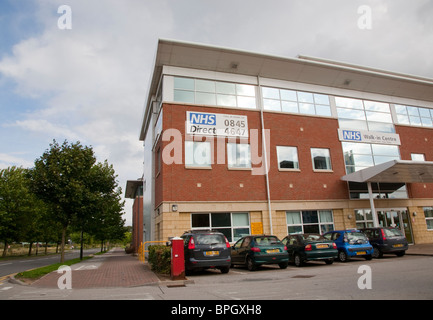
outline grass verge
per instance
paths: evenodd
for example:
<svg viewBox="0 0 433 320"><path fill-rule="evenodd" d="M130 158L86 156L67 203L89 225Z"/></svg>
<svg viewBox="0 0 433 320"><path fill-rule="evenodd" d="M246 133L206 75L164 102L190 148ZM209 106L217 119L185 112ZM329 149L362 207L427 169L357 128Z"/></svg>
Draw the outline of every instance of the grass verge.
<svg viewBox="0 0 433 320"><path fill-rule="evenodd" d="M86 256L88 257L83 257L83 260L80 260L80 258L73 259L66 261L62 263L58 263L42 267L27 271L21 272L15 275L15 278L20 279L26 279L35 280L53 271L57 270L60 266L65 265L69 266L91 258L91 256Z"/></svg>

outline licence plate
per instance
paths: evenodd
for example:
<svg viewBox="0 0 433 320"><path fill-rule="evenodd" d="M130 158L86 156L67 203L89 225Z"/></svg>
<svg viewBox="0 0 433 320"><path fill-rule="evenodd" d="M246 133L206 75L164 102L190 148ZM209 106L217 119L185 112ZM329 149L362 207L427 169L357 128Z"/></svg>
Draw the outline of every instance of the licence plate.
<svg viewBox="0 0 433 320"><path fill-rule="evenodd" d="M394 247L403 247L403 244L396 244L394 245L392 246Z"/></svg>
<svg viewBox="0 0 433 320"><path fill-rule="evenodd" d="M328 245L324 244L319 244L315 246L317 247L315 248L319 249L328 248Z"/></svg>
<svg viewBox="0 0 433 320"><path fill-rule="evenodd" d="M265 253L277 253L281 251L278 249L270 249L265 251L267 252Z"/></svg>
<svg viewBox="0 0 433 320"><path fill-rule="evenodd" d="M205 251L204 254L206 256L217 256L219 255L219 251Z"/></svg>
<svg viewBox="0 0 433 320"><path fill-rule="evenodd" d="M360 251L356 252L356 255L365 255L366 253L366 251Z"/></svg>

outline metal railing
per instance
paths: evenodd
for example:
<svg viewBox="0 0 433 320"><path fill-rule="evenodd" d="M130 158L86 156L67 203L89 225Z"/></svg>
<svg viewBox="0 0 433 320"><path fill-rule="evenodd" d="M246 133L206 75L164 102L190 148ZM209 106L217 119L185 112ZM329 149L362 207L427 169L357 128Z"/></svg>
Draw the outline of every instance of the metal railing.
<svg viewBox="0 0 433 320"><path fill-rule="evenodd" d="M145 254L150 251L146 250L146 244L153 243L167 243L167 241L145 241L147 242L142 242L139 247L138 252L138 257L139 261L143 262L144 264L145 260Z"/></svg>

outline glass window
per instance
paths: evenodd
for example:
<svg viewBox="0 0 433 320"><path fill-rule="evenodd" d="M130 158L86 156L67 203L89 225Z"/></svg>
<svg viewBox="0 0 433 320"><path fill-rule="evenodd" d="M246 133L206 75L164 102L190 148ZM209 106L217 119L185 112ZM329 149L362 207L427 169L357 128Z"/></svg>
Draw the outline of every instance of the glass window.
<svg viewBox="0 0 433 320"><path fill-rule="evenodd" d="M274 99L280 100L280 95L279 91L280 91L279 89L266 87L262 87L262 92L263 98Z"/></svg>
<svg viewBox="0 0 433 320"><path fill-rule="evenodd" d="M395 109L397 114L397 119L398 123L403 124L407 124L416 126L433 127L433 116L432 109L420 107L409 106L399 105L395 105Z"/></svg>
<svg viewBox="0 0 433 320"><path fill-rule="evenodd" d="M215 82L213 81L205 80L201 80L197 79L195 82L196 88L195 86L196 91L205 92L215 93Z"/></svg>
<svg viewBox="0 0 433 320"><path fill-rule="evenodd" d="M418 154L412 153L411 156L411 160L416 161L425 161L425 155L423 154Z"/></svg>
<svg viewBox="0 0 433 320"><path fill-rule="evenodd" d="M174 100L178 102L189 103L194 103L195 101L194 96L194 92L192 91L186 91L178 90L174 90Z"/></svg>
<svg viewBox="0 0 433 320"><path fill-rule="evenodd" d="M227 146L228 168L251 168L250 145L248 144L244 144L228 143Z"/></svg>
<svg viewBox="0 0 433 320"><path fill-rule="evenodd" d="M328 95L318 94L314 94L314 101L316 104L325 105L330 105L329 98L329 96Z"/></svg>
<svg viewBox="0 0 433 320"><path fill-rule="evenodd" d="M237 103L236 96L234 95L229 95L217 94L217 105L224 106L232 107L236 107Z"/></svg>
<svg viewBox="0 0 433 320"><path fill-rule="evenodd" d="M195 101L196 104L215 105L216 105L216 98L215 94L209 93L196 92Z"/></svg>
<svg viewBox="0 0 433 320"><path fill-rule="evenodd" d="M281 89L280 92L281 98L282 100L297 101L297 96L296 91L290 90L285 90Z"/></svg>
<svg viewBox="0 0 433 320"><path fill-rule="evenodd" d="M278 168L281 169L299 169L299 164L298 159L297 148L293 147L277 146L277 152Z"/></svg>
<svg viewBox="0 0 433 320"><path fill-rule="evenodd" d="M240 84L236 84L236 89L237 95L239 95L255 97L255 86L251 85Z"/></svg>
<svg viewBox="0 0 433 320"><path fill-rule="evenodd" d="M281 107L280 100L263 99L263 105L265 110L276 111L281 111Z"/></svg>
<svg viewBox="0 0 433 320"><path fill-rule="evenodd" d="M210 142L185 141L185 166L202 167L211 167L211 146Z"/></svg>
<svg viewBox="0 0 433 320"><path fill-rule="evenodd" d="M298 92L298 101L301 102L314 104L314 100L313 95L312 93L304 92Z"/></svg>
<svg viewBox="0 0 433 320"><path fill-rule="evenodd" d="M373 217L370 209L357 209L359 210L355 210L356 226L359 229L365 228L372 227L374 226Z"/></svg>
<svg viewBox="0 0 433 320"><path fill-rule="evenodd" d="M423 210L424 210L424 214L426 219L427 230L433 230L433 207L424 207Z"/></svg>
<svg viewBox="0 0 433 320"><path fill-rule="evenodd" d="M194 79L186 78L175 77L174 80L174 88L176 89L180 89L194 91L195 89Z"/></svg>
<svg viewBox="0 0 433 320"><path fill-rule="evenodd" d="M310 233L317 233L322 234L326 232L334 230L333 214L332 210L314 210L310 211L286 211L286 220L289 234Z"/></svg>
<svg viewBox="0 0 433 320"><path fill-rule="evenodd" d="M316 170L332 170L331 162L330 153L329 149L315 148L311 148L311 153L313 165L313 169Z"/></svg>
<svg viewBox="0 0 433 320"><path fill-rule="evenodd" d="M219 93L224 94L235 95L236 93L236 87L234 83L216 82L216 92Z"/></svg>
<svg viewBox="0 0 433 320"><path fill-rule="evenodd" d="M229 242L234 242L245 236L250 234L249 213L195 213L191 215L191 225L192 229L210 229L218 231L225 235Z"/></svg>
<svg viewBox="0 0 433 320"><path fill-rule="evenodd" d="M243 108L255 109L256 107L256 101L254 97L237 96L237 99L238 107Z"/></svg>
<svg viewBox="0 0 433 320"><path fill-rule="evenodd" d="M355 109L361 109L361 111L364 107L363 106L362 100L356 99L347 98L341 97L335 97L336 106L339 107Z"/></svg>

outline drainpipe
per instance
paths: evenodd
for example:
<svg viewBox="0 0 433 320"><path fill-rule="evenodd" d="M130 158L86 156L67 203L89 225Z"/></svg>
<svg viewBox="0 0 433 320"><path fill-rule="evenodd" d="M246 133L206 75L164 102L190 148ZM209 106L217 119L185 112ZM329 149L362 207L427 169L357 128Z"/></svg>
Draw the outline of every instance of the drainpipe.
<svg viewBox="0 0 433 320"><path fill-rule="evenodd" d="M260 76L257 76L258 86L258 100L260 111L261 118L262 136L262 157L264 160L265 169L266 185L267 194L268 210L269 216L270 230L270 234L273 234L273 228L272 219L271 206L270 193L268 169L267 156L267 152L265 135L264 118L262 101L262 97L260 80Z"/></svg>

